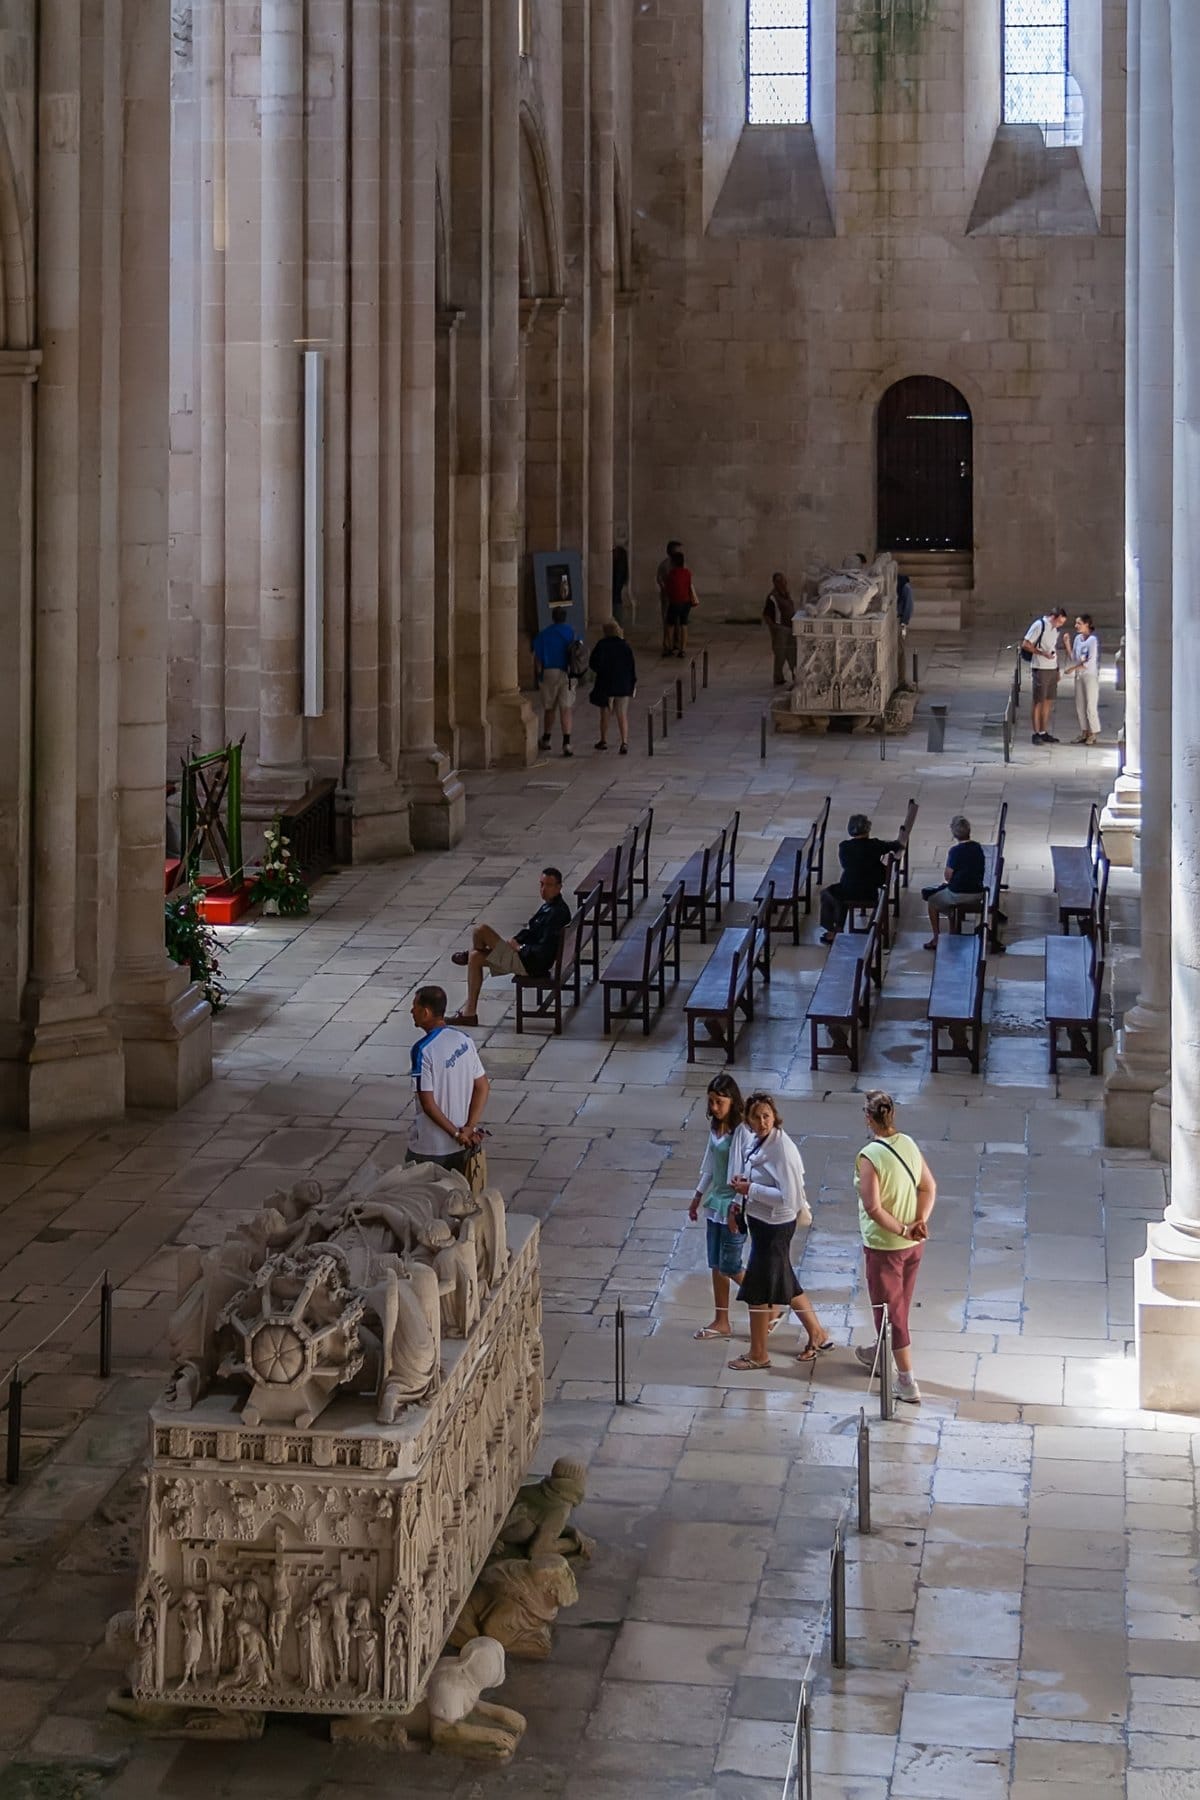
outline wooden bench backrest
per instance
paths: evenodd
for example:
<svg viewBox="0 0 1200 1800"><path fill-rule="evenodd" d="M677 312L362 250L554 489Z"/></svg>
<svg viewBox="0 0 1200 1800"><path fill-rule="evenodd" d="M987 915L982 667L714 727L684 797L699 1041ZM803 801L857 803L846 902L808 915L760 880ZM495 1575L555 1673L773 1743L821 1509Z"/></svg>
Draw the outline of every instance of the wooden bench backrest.
<svg viewBox="0 0 1200 1800"><path fill-rule="evenodd" d="M1090 809L1086 846L1094 863L1097 859L1102 850L1099 816L1099 809L1094 802Z"/></svg>
<svg viewBox="0 0 1200 1800"><path fill-rule="evenodd" d="M826 795L813 826L815 837L814 864L818 885L824 881L824 863L826 834L831 805L831 795Z"/></svg>
<svg viewBox="0 0 1200 1800"><path fill-rule="evenodd" d="M643 973L643 981L649 984L666 956L666 945L668 934L673 928L673 914L678 902L670 901L663 905L647 929L645 937Z"/></svg>
<svg viewBox="0 0 1200 1800"><path fill-rule="evenodd" d="M726 869L730 895L732 896L736 870L737 843L740 824L740 810L736 810L725 828L722 870L722 878L726 880Z"/></svg>
<svg viewBox="0 0 1200 1800"><path fill-rule="evenodd" d="M1006 827L1008 808L1008 803L1006 799L1001 805L996 831L995 840L998 850L1002 855L1006 831Z"/></svg>
<svg viewBox="0 0 1200 1800"><path fill-rule="evenodd" d="M716 887L721 883L723 876L727 830L725 826L707 847L704 853L704 863L700 890L701 898L706 897L711 886Z"/></svg>
<svg viewBox="0 0 1200 1800"><path fill-rule="evenodd" d="M597 884L587 896L565 926L560 936L553 976L556 983L561 983L573 968L581 953L581 935L587 923L589 910L596 905L601 890Z"/></svg>
<svg viewBox="0 0 1200 1800"><path fill-rule="evenodd" d="M774 883L768 882L763 893L758 902L752 915L752 923L760 935L765 934L769 937L771 918L775 902Z"/></svg>
<svg viewBox="0 0 1200 1800"><path fill-rule="evenodd" d="M631 872L640 865L640 869L637 879L644 892L648 892L649 853L653 826L653 806L648 806L640 817L633 823L634 843L630 865Z"/></svg>

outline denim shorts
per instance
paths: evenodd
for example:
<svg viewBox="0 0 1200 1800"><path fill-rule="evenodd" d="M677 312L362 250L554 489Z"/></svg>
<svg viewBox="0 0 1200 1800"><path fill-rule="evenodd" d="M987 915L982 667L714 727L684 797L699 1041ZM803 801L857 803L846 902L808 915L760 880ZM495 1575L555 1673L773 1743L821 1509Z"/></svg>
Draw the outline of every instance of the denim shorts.
<svg viewBox="0 0 1200 1800"><path fill-rule="evenodd" d="M707 1260L710 1269L730 1277L736 1276L741 1273L747 1239L745 1233L734 1232L724 1223L710 1216L706 1220L707 1240Z"/></svg>

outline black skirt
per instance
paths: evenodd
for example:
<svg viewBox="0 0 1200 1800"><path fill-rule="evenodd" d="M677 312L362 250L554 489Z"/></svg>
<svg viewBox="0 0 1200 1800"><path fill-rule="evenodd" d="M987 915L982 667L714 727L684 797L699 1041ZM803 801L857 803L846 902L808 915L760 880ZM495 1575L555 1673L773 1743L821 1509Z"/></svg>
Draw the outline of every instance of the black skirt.
<svg viewBox="0 0 1200 1800"><path fill-rule="evenodd" d="M795 1220L774 1226L748 1215L746 1219L750 1241L749 1263L739 1290L739 1299L750 1306L789 1305L792 1299L803 1292L790 1261L790 1247L795 1231Z"/></svg>

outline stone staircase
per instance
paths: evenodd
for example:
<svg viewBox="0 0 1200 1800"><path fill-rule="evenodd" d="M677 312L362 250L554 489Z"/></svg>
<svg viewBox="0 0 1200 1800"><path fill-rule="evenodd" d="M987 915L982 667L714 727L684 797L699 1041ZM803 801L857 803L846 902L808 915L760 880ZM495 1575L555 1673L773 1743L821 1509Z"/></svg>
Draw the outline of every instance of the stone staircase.
<svg viewBox="0 0 1200 1800"><path fill-rule="evenodd" d="M909 576L915 593L915 610L911 629L915 632L958 632L962 630L964 616L974 584L972 552L926 552L896 551L895 556L901 571Z"/></svg>

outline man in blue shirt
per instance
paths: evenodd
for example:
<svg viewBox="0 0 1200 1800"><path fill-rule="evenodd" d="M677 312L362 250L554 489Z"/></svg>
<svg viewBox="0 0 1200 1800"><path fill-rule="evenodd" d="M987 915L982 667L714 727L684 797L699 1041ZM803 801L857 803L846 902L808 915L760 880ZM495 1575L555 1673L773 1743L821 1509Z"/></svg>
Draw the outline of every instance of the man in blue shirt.
<svg viewBox="0 0 1200 1800"><path fill-rule="evenodd" d="M560 714L564 757L572 757L571 738L574 683L570 675L570 657L575 635L565 608L553 607L551 613L552 623L537 634L532 646L540 697L544 713L543 730L538 749L544 752L551 748L551 733L555 712Z"/></svg>
<svg viewBox="0 0 1200 1800"><path fill-rule="evenodd" d="M923 891L933 936L925 946L926 950L935 950L942 917L953 914L961 906L979 906L984 900L986 871L983 847L971 839L971 822L962 815L956 815L950 822L951 833L955 841L948 852L943 885Z"/></svg>

